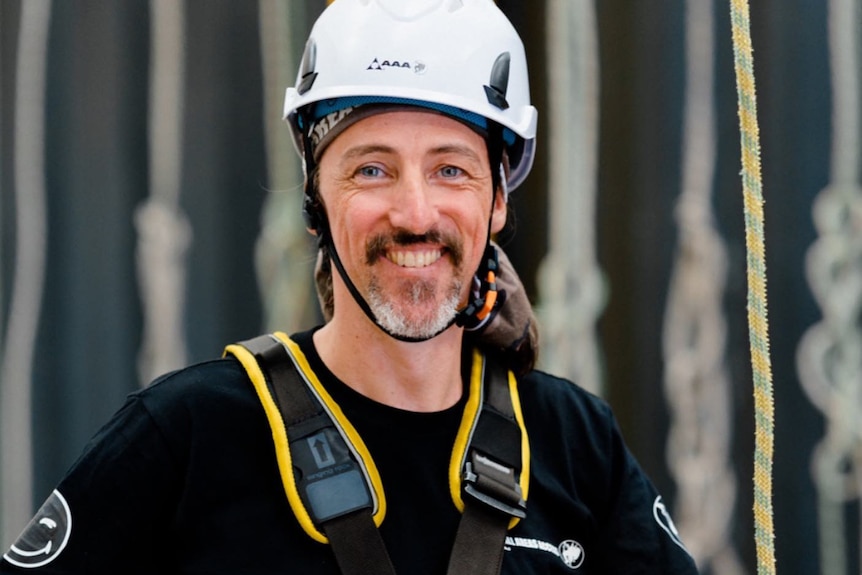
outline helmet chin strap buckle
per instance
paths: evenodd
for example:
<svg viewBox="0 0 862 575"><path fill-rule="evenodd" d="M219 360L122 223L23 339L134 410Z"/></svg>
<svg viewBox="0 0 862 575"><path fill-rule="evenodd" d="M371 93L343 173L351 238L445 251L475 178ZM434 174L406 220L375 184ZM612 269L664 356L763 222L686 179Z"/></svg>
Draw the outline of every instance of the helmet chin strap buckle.
<svg viewBox="0 0 862 575"><path fill-rule="evenodd" d="M496 275L499 269L499 263L497 249L489 243L484 254L483 264L473 279L473 287L471 291L471 298L466 307L460 310L456 318L456 323L467 331L478 331L493 320L505 300L505 291L498 290L496 282Z"/></svg>

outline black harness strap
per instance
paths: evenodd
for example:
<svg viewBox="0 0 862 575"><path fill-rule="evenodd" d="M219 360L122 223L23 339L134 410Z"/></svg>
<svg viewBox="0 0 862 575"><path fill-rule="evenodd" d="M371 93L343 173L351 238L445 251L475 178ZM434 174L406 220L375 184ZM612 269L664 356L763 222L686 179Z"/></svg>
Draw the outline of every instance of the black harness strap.
<svg viewBox="0 0 862 575"><path fill-rule="evenodd" d="M329 419L320 405L310 394L283 345L267 334L240 343L255 356L281 412L290 439L292 429L307 427L322 418ZM395 571L379 532L374 523L370 507L365 507L346 514L331 518L321 522L321 528L328 538L341 571L345 575L395 575Z"/></svg>
<svg viewBox="0 0 862 575"><path fill-rule="evenodd" d="M467 451L463 477L464 508L449 561L448 575L498 575L502 564L505 538L512 517L525 517L525 502L522 496L519 478L522 468L520 427L516 421L508 381L509 374L502 362L485 360L484 401ZM347 461L349 450L317 398L308 389L283 344L272 336L262 336L239 343L254 355L282 415L295 465L303 469L311 469L304 444L322 436L334 453L342 454L341 461ZM363 504L361 495L356 504L328 513L325 505L316 505L307 491L304 496L316 523L329 540L341 572L345 575L395 575L395 570L373 518L371 504ZM357 490L354 482L348 489Z"/></svg>
<svg viewBox="0 0 862 575"><path fill-rule="evenodd" d="M276 400L284 419L285 426L289 427L303 421L308 420L322 413L322 408L310 396L303 382L299 381L299 376L283 346L269 335L263 335L239 343L254 355L266 379L270 392Z"/></svg>
<svg viewBox="0 0 862 575"><path fill-rule="evenodd" d="M464 475L465 508L460 520L447 571L448 575L499 575L502 563L505 539L510 520L514 517L524 518L526 504L522 497L519 478L522 469L521 450L521 430L516 420L508 385L508 372L499 361L492 361L485 361L485 401L470 443Z"/></svg>
<svg viewBox="0 0 862 575"><path fill-rule="evenodd" d="M461 518L451 554L447 572L448 575L496 575L500 572L508 523L510 518L488 507L477 504L465 504L465 510Z"/></svg>
<svg viewBox="0 0 862 575"><path fill-rule="evenodd" d="M341 571L345 575L395 575L395 570L392 564L382 538L371 517L370 513L360 511L331 520L325 525L324 529L329 540Z"/></svg>

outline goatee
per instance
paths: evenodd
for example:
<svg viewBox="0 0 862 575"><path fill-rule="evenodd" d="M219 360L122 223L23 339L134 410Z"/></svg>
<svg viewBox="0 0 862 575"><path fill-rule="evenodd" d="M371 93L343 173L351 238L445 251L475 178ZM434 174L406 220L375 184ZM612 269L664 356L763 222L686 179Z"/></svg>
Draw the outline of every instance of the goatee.
<svg viewBox="0 0 862 575"><path fill-rule="evenodd" d="M440 245L448 256L454 268L454 277L448 286L440 286L436 280L421 279L403 280L396 288L396 293L386 294L376 276L372 275L368 287L368 302L374 315L383 328L396 335L413 339L427 339L440 333L452 323L457 312L464 283L459 279L463 257L463 249L458 238L433 230L420 235L399 231L387 236L379 235L369 239L366 248L366 263L372 267L393 248L426 243ZM415 314L424 305L433 304L442 296L439 303L426 313ZM440 294L442 288L446 293Z"/></svg>

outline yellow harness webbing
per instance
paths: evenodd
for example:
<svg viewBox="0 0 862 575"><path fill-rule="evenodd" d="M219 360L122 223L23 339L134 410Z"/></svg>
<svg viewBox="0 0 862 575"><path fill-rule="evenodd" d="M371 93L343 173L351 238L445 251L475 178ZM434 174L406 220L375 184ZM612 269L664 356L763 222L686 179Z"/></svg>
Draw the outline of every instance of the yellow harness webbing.
<svg viewBox="0 0 862 575"><path fill-rule="evenodd" d="M252 350L254 339L246 342L229 345L225 349L225 355L233 355L244 367L263 407L271 428L278 466L287 499L301 527L315 541L329 544L329 539L316 523L302 496L294 470L295 462L282 411L257 357ZM291 369L295 369L309 391L318 401L349 447L360 466L373 500L372 518L378 528L386 514L386 500L378 470L367 448L356 430L320 382L298 345L283 333L277 332L255 340L271 343L276 342L283 347L292 363ZM468 466L473 436L486 404L486 371L491 366L479 351L474 351L467 400L450 460L449 477L450 494L457 509L463 513L465 509L463 494L464 470ZM516 377L507 370L507 389L512 415L517 424L520 440L520 474L516 477L522 505L529 493L530 457L529 445L520 405ZM520 518L513 515L507 528L515 527ZM485 414L486 419L494 415Z"/></svg>
<svg viewBox="0 0 862 575"><path fill-rule="evenodd" d="M226 347L225 352L237 358L246 370L264 409L272 432L278 466L288 501L304 531L314 540L323 543L329 543L328 538L316 525L299 492L298 481L294 473L294 464L284 419L257 358L244 344L233 344ZM372 498L372 519L378 528L386 514L386 502L379 473L362 439L320 382L308 364L307 360L297 345L284 334L277 332L272 337L286 348L288 356L310 391L317 399L344 440L353 452L355 460L360 466Z"/></svg>

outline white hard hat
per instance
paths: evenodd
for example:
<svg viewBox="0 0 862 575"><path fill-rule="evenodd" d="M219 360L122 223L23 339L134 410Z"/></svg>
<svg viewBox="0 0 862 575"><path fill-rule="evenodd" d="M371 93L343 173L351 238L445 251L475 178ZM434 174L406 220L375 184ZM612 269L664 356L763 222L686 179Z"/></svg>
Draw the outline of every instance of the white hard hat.
<svg viewBox="0 0 862 575"><path fill-rule="evenodd" d="M287 89L283 116L290 124L298 150L303 154L304 122L314 122L324 115L347 107L371 103L403 104L427 107L479 125L491 120L502 127L509 164L508 189L512 190L524 181L533 163L538 112L530 103L527 67L523 43L512 25L492 0L337 0L323 12L311 31L295 85Z"/></svg>

